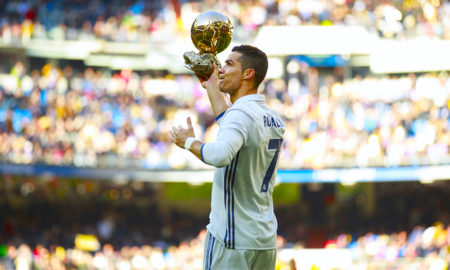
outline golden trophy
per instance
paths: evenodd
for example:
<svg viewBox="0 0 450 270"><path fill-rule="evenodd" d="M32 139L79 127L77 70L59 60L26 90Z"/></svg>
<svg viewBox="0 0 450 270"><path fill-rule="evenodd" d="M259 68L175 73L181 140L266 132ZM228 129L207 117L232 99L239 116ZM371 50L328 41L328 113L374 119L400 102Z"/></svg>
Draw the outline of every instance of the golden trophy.
<svg viewBox="0 0 450 270"><path fill-rule="evenodd" d="M220 69L221 65L216 55L217 54L225 50L229 45L232 39L233 33L233 27L229 18L224 14L214 11L208 11L199 15L194 21L191 28L191 38L194 45L199 51L199 53L195 53L194 51L185 52L183 56L184 58L186 67L194 72L199 78L207 80L213 71L212 62L213 60Z"/></svg>

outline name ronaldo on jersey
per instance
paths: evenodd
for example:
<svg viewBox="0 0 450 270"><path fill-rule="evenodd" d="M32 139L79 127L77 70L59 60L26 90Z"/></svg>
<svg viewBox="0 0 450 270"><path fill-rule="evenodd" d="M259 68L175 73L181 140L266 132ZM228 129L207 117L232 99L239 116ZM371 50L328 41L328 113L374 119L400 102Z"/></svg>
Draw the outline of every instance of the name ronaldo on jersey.
<svg viewBox="0 0 450 270"><path fill-rule="evenodd" d="M265 127L274 127L279 128L284 127L282 121L279 119L275 118L271 116L263 116L264 126Z"/></svg>

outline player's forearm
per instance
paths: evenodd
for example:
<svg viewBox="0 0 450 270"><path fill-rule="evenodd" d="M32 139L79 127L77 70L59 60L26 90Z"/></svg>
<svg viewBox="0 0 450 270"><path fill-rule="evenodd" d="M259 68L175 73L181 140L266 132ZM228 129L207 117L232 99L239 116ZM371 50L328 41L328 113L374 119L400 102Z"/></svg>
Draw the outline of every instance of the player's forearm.
<svg viewBox="0 0 450 270"><path fill-rule="evenodd" d="M215 118L225 111L229 108L229 106L226 100L225 95L221 92L220 92L218 88L213 88L215 89L210 88L212 89L207 89L207 93L213 110Z"/></svg>
<svg viewBox="0 0 450 270"><path fill-rule="evenodd" d="M217 167L222 167L228 165L231 161L233 157L233 150L228 147L226 143L217 142L208 144L209 149L208 150L209 156L208 154L208 159L206 162L202 147L206 145L204 142L197 140L192 143L192 144L189 150L191 152L199 159L205 163Z"/></svg>
<svg viewBox="0 0 450 270"><path fill-rule="evenodd" d="M203 142L199 140L195 140L192 144L189 150L191 152L199 159L203 161L202 158L202 156L201 149L204 143Z"/></svg>
<svg viewBox="0 0 450 270"><path fill-rule="evenodd" d="M205 144L203 148L202 158L204 163L211 165L215 167L223 167L228 165L232 160L237 151L230 146L225 143L220 141L215 141L217 142Z"/></svg>

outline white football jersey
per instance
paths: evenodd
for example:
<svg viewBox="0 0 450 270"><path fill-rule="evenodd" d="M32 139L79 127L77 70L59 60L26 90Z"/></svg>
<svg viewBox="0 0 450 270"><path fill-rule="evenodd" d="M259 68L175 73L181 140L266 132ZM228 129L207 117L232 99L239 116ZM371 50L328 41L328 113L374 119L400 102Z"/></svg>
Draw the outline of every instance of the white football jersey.
<svg viewBox="0 0 450 270"><path fill-rule="evenodd" d="M263 95L256 94L241 97L225 112L216 119L220 127L215 143L205 143L202 147L202 160L206 163L216 167L212 190L210 221L207 227L208 231L219 241L223 242L227 248L236 249L271 249L276 247L276 241L277 221L274 213L272 195L277 169L277 163L285 129L285 125L277 113L267 106Z"/></svg>

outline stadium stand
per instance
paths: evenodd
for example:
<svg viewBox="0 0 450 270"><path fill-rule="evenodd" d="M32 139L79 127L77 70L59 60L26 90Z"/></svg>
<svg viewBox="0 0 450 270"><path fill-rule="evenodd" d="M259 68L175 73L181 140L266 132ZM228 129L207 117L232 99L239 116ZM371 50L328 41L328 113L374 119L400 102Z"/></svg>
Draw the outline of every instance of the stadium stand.
<svg viewBox="0 0 450 270"><path fill-rule="evenodd" d="M187 114L196 118L194 122L198 128L200 137L212 140L215 133L214 119L208 108L207 96L195 78L184 75L157 77L126 70L118 72L106 72L89 68L77 71L70 65L63 67L47 64L39 70L27 70L21 62L17 62L8 74L0 74L0 124L2 140L0 150L3 160L15 163L42 163L60 165L115 167L176 168L206 168L200 162L190 162L191 155L183 155L175 158L181 151L168 141L168 129L175 123L182 123L182 117ZM448 122L449 108L450 79L447 73L380 77L360 76L340 80L338 75L329 75L320 83L316 68L307 68L291 76L287 84L283 79L268 80L264 91L269 99L268 103L286 119L287 131L281 162L281 168L302 168L351 167L449 164L450 135Z"/></svg>
<svg viewBox="0 0 450 270"><path fill-rule="evenodd" d="M368 1L360 0L354 1L332 0L316 1L294 0L272 1L169 1L153 0L144 2L140 1L129 1L125 3L121 1L79 1L72 3L61 1L51 1L35 0L31 1L3 1L0 15L3 41L12 42L25 41L32 38L45 39L90 40L98 38L113 41L146 42L155 32L172 31L181 25L176 19L184 18L187 25L203 10L222 10L231 18L238 34L246 38L248 32L264 25L362 25L386 38L403 38L425 36L433 38L450 39L449 7L447 1Z"/></svg>
<svg viewBox="0 0 450 270"><path fill-rule="evenodd" d="M449 170L450 158L450 85L448 53L450 38L450 2L437 0L415 1L322 0L188 1L50 0L0 1L0 177L0 269L201 269L211 184L194 180L193 174L210 168L168 142L168 129L175 124L184 124L186 114L193 118L197 134L204 140L214 140L217 130L206 94L194 76L176 65L189 40L189 25L199 13L208 10L220 10L230 17L234 26L234 41L239 43L266 42L262 30L275 30L282 34L298 30L294 46L274 46L299 50L279 52L268 46L269 58L279 65L261 89L270 104L285 119L287 130L279 166L286 174L308 172L312 179L279 184L274 195L279 226L277 269L448 269L450 262ZM186 176L182 183L160 183L161 179L134 179L131 171L179 171ZM383 175L383 183L373 183L367 169L425 169L411 179L399 172ZM120 171L120 175L106 181L92 178L91 172L100 169ZM307 33L320 27L325 34L338 33L336 40L316 39ZM325 184L344 168L351 174L333 182ZM85 172L86 177L70 176L75 170ZM45 172L46 168L62 174L58 176ZM402 51L405 55L402 62L396 58Z"/></svg>
<svg viewBox="0 0 450 270"><path fill-rule="evenodd" d="M170 196L170 184L147 183L134 181L125 182L90 180L6 176L0 183L0 210L2 217L0 224L0 265L7 269L13 264L20 268L58 269L103 268L107 265L116 269L201 269L204 226L207 216L198 213L207 200L196 200L193 205L179 197L181 204L193 206L186 208L160 208L172 203L160 196ZM365 184L349 187L328 184L319 192L311 186L298 185L290 187L301 190L302 196L297 202L286 204L278 204L276 211L279 222L279 267L295 262L303 267L308 263L319 264L326 253L317 253L307 261L300 260L310 248L319 248L330 255L344 251L341 260L336 260L337 269L347 269L345 265L387 268L429 267L433 264L443 264L449 257L447 247L450 240L449 214L446 207L449 203L448 185L424 185L417 182L411 182L406 185L402 183L380 183L374 185L376 205L373 215L369 215L365 201L369 201L370 187ZM204 188L196 187L190 192ZM210 184L206 184L206 189L210 189ZM186 191L184 184L181 192Z"/></svg>

